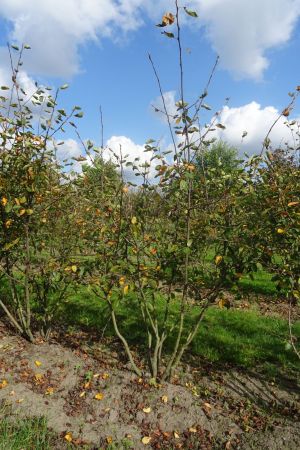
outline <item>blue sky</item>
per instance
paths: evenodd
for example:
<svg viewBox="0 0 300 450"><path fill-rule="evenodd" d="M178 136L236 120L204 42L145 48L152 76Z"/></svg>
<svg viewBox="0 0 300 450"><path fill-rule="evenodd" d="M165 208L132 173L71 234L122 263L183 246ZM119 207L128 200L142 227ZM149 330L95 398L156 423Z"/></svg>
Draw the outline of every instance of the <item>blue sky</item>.
<svg viewBox="0 0 300 450"><path fill-rule="evenodd" d="M174 12L174 0L36 0L0 0L0 84L5 84L10 78L5 46L7 41L29 43L32 48L24 62L24 81L29 90L33 80L56 87L68 81L70 88L62 93L61 106L68 109L76 104L82 106L85 114L80 123L80 133L84 139L89 138L100 144L100 129L99 106L103 108L105 141L113 147L121 143L133 156L141 151L141 145L149 138L162 138L166 147L170 141L166 125L161 117L153 112L151 104L159 104L159 90L147 56L149 52L155 62L170 111L174 111L174 101L178 100L179 88L178 56L176 42L161 35L161 29L155 26L166 12ZM218 53L221 59L207 99L213 111L221 110L220 118L226 129L217 131L219 137L252 153L257 151L270 125L290 100L287 94L300 84L300 0L197 0L179 2L180 6L186 6L198 12L198 19L187 16L182 9L182 41L184 52L185 89L187 100L192 102L202 92ZM77 154L80 150L71 128L66 137L66 154ZM282 120L272 136L276 145L289 137ZM299 103L293 111L290 118L298 118L300 114ZM249 131L241 146L241 135L244 130ZM205 113L202 121L209 121L211 116ZM226 97L231 97L228 106L224 107Z"/></svg>

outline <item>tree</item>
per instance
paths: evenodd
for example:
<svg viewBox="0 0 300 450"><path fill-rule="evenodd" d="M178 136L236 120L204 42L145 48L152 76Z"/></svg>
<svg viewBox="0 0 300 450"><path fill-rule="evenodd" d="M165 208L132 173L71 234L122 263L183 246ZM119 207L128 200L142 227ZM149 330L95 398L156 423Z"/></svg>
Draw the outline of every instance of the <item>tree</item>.
<svg viewBox="0 0 300 450"><path fill-rule="evenodd" d="M196 165L201 175L209 169L214 169L218 172L221 170L225 172L225 173L229 173L233 170L237 169L239 165L238 155L238 151L236 148L221 140L215 142L209 147L203 146L202 150L197 152Z"/></svg>

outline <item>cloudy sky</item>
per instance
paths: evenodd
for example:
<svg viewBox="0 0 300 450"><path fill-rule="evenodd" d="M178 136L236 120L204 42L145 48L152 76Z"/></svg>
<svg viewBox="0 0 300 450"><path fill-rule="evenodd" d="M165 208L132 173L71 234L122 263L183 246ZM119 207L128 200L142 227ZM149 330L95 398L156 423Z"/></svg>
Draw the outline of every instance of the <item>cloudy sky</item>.
<svg viewBox="0 0 300 450"><path fill-rule="evenodd" d="M85 114L80 123L81 136L100 144L100 129L99 106L103 109L105 141L115 149L120 144L133 155L141 152L145 141L150 138L159 139L167 148L170 140L164 119L153 111L152 105L159 105L159 90L147 54L150 53L158 70L169 111L174 112L174 102L178 100L179 88L178 60L175 40L166 38L156 26L165 12L174 12L174 0L26 0L0 0L0 85L9 83L9 67L5 42L30 44L33 49L26 53L22 78L24 84L29 91L35 81L55 87L67 82L71 85L62 95L60 107L70 108L75 105L81 105ZM220 119L227 129L219 131L219 137L250 153L260 150L261 142L273 121L291 99L288 95L300 82L300 0L199 0L187 1L181 0L180 4L198 12L198 19L187 16L181 8L185 77L185 89L187 101L193 102L203 90L217 55L221 58L207 100L213 111L221 110ZM79 155L80 149L71 128L67 133L65 154ZM271 136L276 145L289 138L287 128L280 122ZM291 114L291 119L300 117L299 103ZM249 132L242 143L241 137L244 130ZM210 118L207 112L202 119L209 122ZM224 100L230 98L227 107Z"/></svg>

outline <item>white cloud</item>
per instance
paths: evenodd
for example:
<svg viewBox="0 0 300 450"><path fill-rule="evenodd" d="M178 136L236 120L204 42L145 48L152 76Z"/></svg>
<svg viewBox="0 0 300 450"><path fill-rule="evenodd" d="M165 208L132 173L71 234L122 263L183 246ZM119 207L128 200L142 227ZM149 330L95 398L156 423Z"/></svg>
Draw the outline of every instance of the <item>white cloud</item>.
<svg viewBox="0 0 300 450"><path fill-rule="evenodd" d="M216 137L225 141L239 149L241 154L244 152L251 154L258 153L262 150L262 144L270 128L278 117L280 113L277 109L272 106L268 106L264 108L259 104L254 101L240 107L232 108L225 106L222 110L219 117L220 121L227 128L224 130L218 129L214 132L210 133L209 137ZM288 121L285 117L281 117L270 133L271 144L273 149L280 146L284 146L286 142L293 144L293 138L290 131L284 122ZM242 139L243 131L247 131L248 134Z"/></svg>
<svg viewBox="0 0 300 450"><path fill-rule="evenodd" d="M89 41L96 41L105 36L118 41L122 33L135 30L142 26L147 15L154 21L159 21L164 11L174 11L174 0L98 0L26 0L0 0L0 16L11 22L11 32L10 39L31 44L33 49L25 56L30 73L69 77L80 70L80 46ZM266 51L282 45L289 41L300 13L300 0L191 0L186 4L199 12L199 20L192 19L185 22L194 27L205 24L207 37L220 57L223 67L239 76L259 79L269 64Z"/></svg>
<svg viewBox="0 0 300 450"><path fill-rule="evenodd" d="M163 123L167 123L167 117L165 113L164 104L165 102L165 106L171 123L174 122L173 116L174 117L177 113L178 115L177 106L175 105L176 101L176 91L168 91L163 93L164 101L164 103L161 96L159 96L152 102L151 103L152 110L154 106L155 117L159 118Z"/></svg>
<svg viewBox="0 0 300 450"><path fill-rule="evenodd" d="M259 79L269 64L266 54L267 50L280 46L289 41L300 13L300 0L195 0L191 3L199 6L200 16L206 24L208 37L216 51L220 55L222 66L239 76Z"/></svg>
<svg viewBox="0 0 300 450"><path fill-rule="evenodd" d="M153 161L151 162L150 160L153 156L153 152L144 152L144 145L140 145L133 142L130 138L123 136L112 136L107 142L106 147L112 151L119 156L121 150L124 159L126 155L126 161L134 163L138 167L143 164L148 163L152 165L149 170L149 177L152 178L155 172L154 167L155 165ZM128 180L132 181L136 181L136 177L134 176L133 171L131 167L125 169L125 176ZM111 153L107 152L105 155L107 158L111 158ZM139 157L139 160L134 160ZM142 172L144 170L141 168Z"/></svg>
<svg viewBox="0 0 300 450"><path fill-rule="evenodd" d="M82 165L87 163L87 161L80 161L72 160L72 158L78 158L84 154L82 147L79 142L71 138L66 139L62 145L56 146L56 156L60 164L64 165L71 162L74 164L67 169L73 170L80 173L82 169Z"/></svg>
<svg viewBox="0 0 300 450"><path fill-rule="evenodd" d="M141 21L135 9L142 2L131 0L62 0L45 0L41 1L33 0L0 0L0 15L11 22L12 27L10 39L22 43L29 43L32 47L26 58L26 62L31 72L48 75L67 77L79 71L79 46L89 40L96 41L98 37L107 36L113 38L117 37L116 29L125 32L136 29L140 25Z"/></svg>

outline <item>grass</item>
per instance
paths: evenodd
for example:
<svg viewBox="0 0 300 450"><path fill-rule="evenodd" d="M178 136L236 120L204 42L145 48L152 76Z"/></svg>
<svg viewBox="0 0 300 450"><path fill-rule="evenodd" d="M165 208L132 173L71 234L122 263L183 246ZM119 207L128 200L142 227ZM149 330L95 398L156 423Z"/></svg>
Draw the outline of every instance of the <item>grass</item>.
<svg viewBox="0 0 300 450"><path fill-rule="evenodd" d="M240 279L239 285L242 291L256 294L271 295L276 295L277 293L276 284L272 280L273 275L265 271L261 270L253 274L253 279L250 278L250 276L245 276Z"/></svg>
<svg viewBox="0 0 300 450"><path fill-rule="evenodd" d="M218 365L229 363L237 366L251 369L259 366L269 372L275 372L279 370L286 372L300 370L299 360L291 348L287 350L286 346L289 334L287 321L281 318L265 316L254 310L220 309L216 307L210 307L207 311L198 333L191 346L190 353L195 357L199 356L199 364L201 357ZM64 317L68 318L68 324L72 327L79 328L83 326L88 329L93 329L101 333L106 325L106 335L114 335L109 316L105 303L86 291L82 290L73 296L66 306ZM137 325L140 321L134 295L130 294L125 304L120 305L118 310L119 326L132 345L142 346L146 342L143 328ZM300 321L294 325L293 333L300 342ZM189 315L186 324L190 325L197 313L197 309ZM166 344L170 349L175 340L173 335ZM172 314L178 313L178 306L173 305ZM159 303L158 308L163 309L163 298Z"/></svg>
<svg viewBox="0 0 300 450"><path fill-rule="evenodd" d="M44 418L28 419L19 419L15 421L12 421L12 417L5 416L0 421L0 450L19 450L23 449L30 450L49 450L54 448L55 436L52 432L48 430L46 421Z"/></svg>

